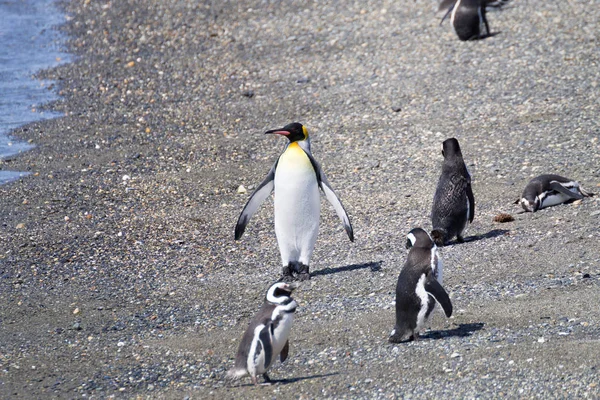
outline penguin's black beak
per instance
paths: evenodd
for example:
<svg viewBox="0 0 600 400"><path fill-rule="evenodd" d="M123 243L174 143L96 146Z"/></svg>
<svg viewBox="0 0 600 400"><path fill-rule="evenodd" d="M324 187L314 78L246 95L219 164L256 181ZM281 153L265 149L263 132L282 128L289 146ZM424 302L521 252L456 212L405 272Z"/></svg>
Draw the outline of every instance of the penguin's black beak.
<svg viewBox="0 0 600 400"><path fill-rule="evenodd" d="M274 130L269 130L264 133L267 134L276 134L286 136L290 135L290 132L282 129L276 129Z"/></svg>

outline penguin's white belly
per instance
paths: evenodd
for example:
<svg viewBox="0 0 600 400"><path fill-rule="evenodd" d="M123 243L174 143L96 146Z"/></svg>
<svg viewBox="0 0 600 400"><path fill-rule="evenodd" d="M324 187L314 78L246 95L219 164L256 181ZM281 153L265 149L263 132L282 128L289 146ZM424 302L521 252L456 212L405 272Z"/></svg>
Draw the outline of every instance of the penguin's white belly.
<svg viewBox="0 0 600 400"><path fill-rule="evenodd" d="M320 197L316 173L307 155L296 143L292 143L282 155L279 160L275 175L274 184L275 230L284 266L290 261L300 261L308 265L309 260L318 232L320 213Z"/></svg>
<svg viewBox="0 0 600 400"><path fill-rule="evenodd" d="M545 195L541 200L541 204L540 209L564 203L570 199L570 197L562 193L553 193L549 195ZM575 192L574 190L570 189L571 191Z"/></svg>
<svg viewBox="0 0 600 400"><path fill-rule="evenodd" d="M287 341L288 340L294 317L294 313L289 313L284 315L283 319L279 322L278 327L274 329L272 337L273 349L273 357L272 364L281 352Z"/></svg>

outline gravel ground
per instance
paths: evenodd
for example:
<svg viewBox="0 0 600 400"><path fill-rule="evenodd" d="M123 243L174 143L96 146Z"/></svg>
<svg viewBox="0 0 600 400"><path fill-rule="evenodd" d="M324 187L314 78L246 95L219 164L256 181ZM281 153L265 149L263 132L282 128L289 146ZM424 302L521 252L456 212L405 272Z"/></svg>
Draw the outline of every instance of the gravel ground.
<svg viewBox="0 0 600 400"><path fill-rule="evenodd" d="M0 398L437 398L600 398L600 223L600 197L523 215L513 203L531 176L556 172L578 180L590 191L600 191L599 1L520 2L488 16L495 36L478 42L459 42L447 22L440 27L434 1L231 1L131 0L127 2L85 1L63 3L71 19L64 26L75 61L39 75L56 81L62 100L47 106L67 116L18 128L14 135L37 144L36 149L0 164L0 168L33 172L30 176L0 187ZM260 182L281 150L285 140L261 134L295 120L304 123L312 133L313 151L345 205L354 225L356 242L350 243L331 207L324 201L321 230L312 261L313 278L295 292L300 305L292 332L290 358L270 371L278 385L253 387L247 379L233 386L223 381L245 327L281 268L272 222L272 200L264 204L239 243L233 240L234 223L249 194L237 192L241 184L250 190ZM396 346L386 341L394 322L394 287L406 255L405 234L416 225L430 230L430 207L441 164L441 141L457 136L473 178L476 214L465 243L444 247L445 283L456 312L449 320L437 311L421 341ZM491 221L500 211L512 214L516 221L502 224Z"/></svg>

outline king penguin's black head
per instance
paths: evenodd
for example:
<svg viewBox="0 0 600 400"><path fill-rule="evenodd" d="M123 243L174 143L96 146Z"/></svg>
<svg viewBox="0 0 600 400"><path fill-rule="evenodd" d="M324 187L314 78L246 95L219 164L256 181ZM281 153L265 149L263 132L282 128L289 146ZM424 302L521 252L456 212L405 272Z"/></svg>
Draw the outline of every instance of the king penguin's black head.
<svg viewBox="0 0 600 400"><path fill-rule="evenodd" d="M460 147L457 138L451 138L444 141L442 147L442 154L445 159L451 159L455 157L458 157L462 159L462 155Z"/></svg>
<svg viewBox="0 0 600 400"><path fill-rule="evenodd" d="M293 122L280 129L277 129L266 131L265 134L277 134L285 136L289 139L290 142L302 141L308 139L308 132L306 128L301 124L297 122Z"/></svg>

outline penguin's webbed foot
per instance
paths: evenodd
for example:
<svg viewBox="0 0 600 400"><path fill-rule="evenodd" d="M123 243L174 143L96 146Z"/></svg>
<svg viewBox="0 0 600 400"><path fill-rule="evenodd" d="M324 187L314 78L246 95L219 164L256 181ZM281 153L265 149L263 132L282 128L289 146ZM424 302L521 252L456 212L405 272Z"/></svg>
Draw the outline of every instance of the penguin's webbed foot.
<svg viewBox="0 0 600 400"><path fill-rule="evenodd" d="M284 282L291 282L294 280L293 273L293 267L292 263L287 264L289 265L283 267L282 270L282 276L280 280Z"/></svg>
<svg viewBox="0 0 600 400"><path fill-rule="evenodd" d="M298 280L303 281L310 280L309 266L302 263L298 263L298 270L297 268L298 276Z"/></svg>
<svg viewBox="0 0 600 400"><path fill-rule="evenodd" d="M465 241L464 237L460 235L457 235L457 242L460 243L464 243Z"/></svg>

